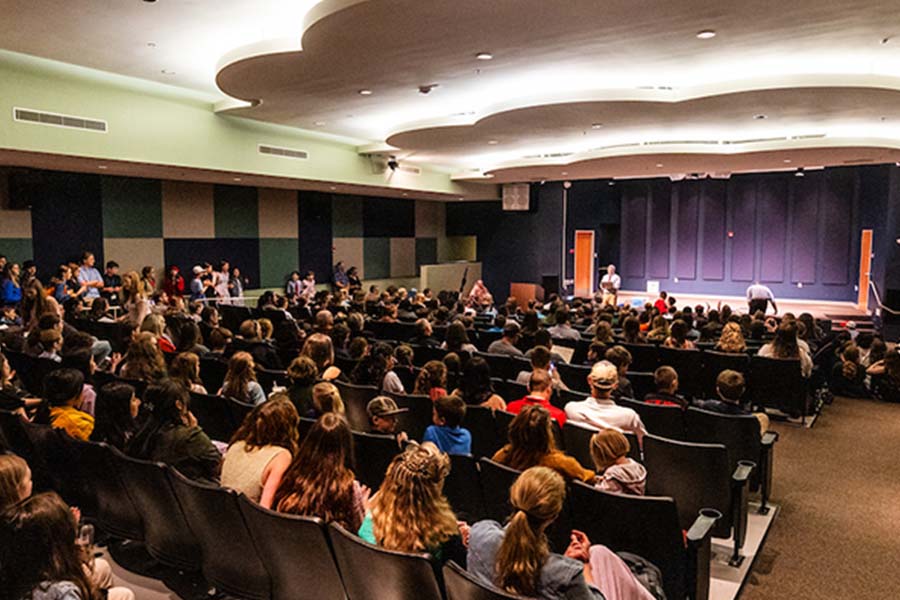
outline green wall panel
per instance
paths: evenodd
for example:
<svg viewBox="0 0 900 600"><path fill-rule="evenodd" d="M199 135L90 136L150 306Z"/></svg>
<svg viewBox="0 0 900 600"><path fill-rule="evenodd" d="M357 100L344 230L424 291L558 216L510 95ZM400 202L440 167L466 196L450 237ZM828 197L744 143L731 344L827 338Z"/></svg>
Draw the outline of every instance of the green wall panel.
<svg viewBox="0 0 900 600"><path fill-rule="evenodd" d="M220 185L216 185L214 189L214 203L215 237L220 238L257 238L259 234L259 226L258 195L257 188Z"/></svg>
<svg viewBox="0 0 900 600"><path fill-rule="evenodd" d="M297 269L298 257L298 239L271 238L264 238L259 240L260 273L260 287L280 287L284 285L287 274Z"/></svg>
<svg viewBox="0 0 900 600"><path fill-rule="evenodd" d="M437 238L416 238L415 254L416 274L419 274L419 269L422 265L437 264Z"/></svg>
<svg viewBox="0 0 900 600"><path fill-rule="evenodd" d="M33 259L33 253L32 240L21 238L4 238L0 240L0 253L6 256L9 262L16 262L21 264L24 260ZM49 274L43 273L38 275L49 281Z"/></svg>
<svg viewBox="0 0 900 600"><path fill-rule="evenodd" d="M161 181L154 179L115 177L102 177L101 188L103 204L103 219L104 237L113 238L150 238L162 236L162 216Z"/></svg>
<svg viewBox="0 0 900 600"><path fill-rule="evenodd" d="M378 279L390 277L390 238L364 238L364 272L366 279Z"/></svg>

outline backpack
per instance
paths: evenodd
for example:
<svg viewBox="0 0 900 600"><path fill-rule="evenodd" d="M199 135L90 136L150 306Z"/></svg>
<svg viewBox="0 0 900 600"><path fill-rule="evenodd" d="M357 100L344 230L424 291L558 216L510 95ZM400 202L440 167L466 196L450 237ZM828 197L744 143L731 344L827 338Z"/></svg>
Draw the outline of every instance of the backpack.
<svg viewBox="0 0 900 600"><path fill-rule="evenodd" d="M658 600L666 600L666 595L663 588L662 581L662 574L660 569L645 559L635 554L624 552L617 552L616 555L624 561L636 579L652 596Z"/></svg>

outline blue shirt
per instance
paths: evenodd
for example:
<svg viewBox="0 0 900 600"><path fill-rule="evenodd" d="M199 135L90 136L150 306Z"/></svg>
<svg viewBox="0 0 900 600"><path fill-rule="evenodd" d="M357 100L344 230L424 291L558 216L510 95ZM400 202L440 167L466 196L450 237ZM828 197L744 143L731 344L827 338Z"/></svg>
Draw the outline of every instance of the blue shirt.
<svg viewBox="0 0 900 600"><path fill-rule="evenodd" d="M7 305L14 305L19 303L22 299L22 288L14 284L14 282L10 279L6 279L2 285L2 295L3 303Z"/></svg>
<svg viewBox="0 0 900 600"><path fill-rule="evenodd" d="M423 438L423 442L429 441L433 443L443 452L450 454L471 454L471 435L468 430L458 426L454 427L431 425L426 430Z"/></svg>
<svg viewBox="0 0 900 600"><path fill-rule="evenodd" d="M79 269L77 278L79 283L83 284L93 282L103 282L103 278L100 273L96 268L92 267L81 266ZM83 297L88 298L98 298L100 294L99 288L95 287L87 287Z"/></svg>

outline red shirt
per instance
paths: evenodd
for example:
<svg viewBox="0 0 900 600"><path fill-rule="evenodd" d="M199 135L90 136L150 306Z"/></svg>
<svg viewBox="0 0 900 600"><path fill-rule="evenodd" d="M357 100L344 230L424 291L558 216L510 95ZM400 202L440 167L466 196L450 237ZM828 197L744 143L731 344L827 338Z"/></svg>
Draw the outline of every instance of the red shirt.
<svg viewBox="0 0 900 600"><path fill-rule="evenodd" d="M512 402L508 404L506 410L511 413L517 414L527 405L534 404L539 405L547 409L550 413L551 417L555 419L561 427L566 423L566 413L562 410L554 406L547 400L541 397L535 397L527 396L523 398Z"/></svg>
<svg viewBox="0 0 900 600"><path fill-rule="evenodd" d="M654 305L657 310L663 315L667 314L668 310L666 301L661 298L658 298Z"/></svg>

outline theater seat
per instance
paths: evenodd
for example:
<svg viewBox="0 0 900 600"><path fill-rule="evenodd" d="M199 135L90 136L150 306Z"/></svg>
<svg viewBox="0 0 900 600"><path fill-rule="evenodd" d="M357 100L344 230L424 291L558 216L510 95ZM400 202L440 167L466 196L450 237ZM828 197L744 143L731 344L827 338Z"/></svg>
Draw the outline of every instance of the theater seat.
<svg viewBox="0 0 900 600"><path fill-rule="evenodd" d="M719 514L712 510L703 510L684 535L674 500L668 497L637 496L604 492L580 482L571 482L569 500L577 528L585 532L591 542L605 545L615 552L625 551L637 554L657 566L662 572L664 589L668 598L704 600L709 599L711 545L710 534Z"/></svg>
<svg viewBox="0 0 900 600"><path fill-rule="evenodd" d="M750 375L748 381L748 386L754 406L777 409L795 418L802 417L804 422L809 410L807 381L802 377L799 359L786 359L752 356L750 360Z"/></svg>
<svg viewBox="0 0 900 600"><path fill-rule="evenodd" d="M394 436L390 435L372 434L354 431L353 436L356 465L355 475L360 482L370 487L374 492L379 488L384 478L388 467L396 455L401 451Z"/></svg>
<svg viewBox="0 0 900 600"><path fill-rule="evenodd" d="M226 362L214 357L200 357L200 378L206 390L212 394L217 393L223 385L226 374L227 374L228 366Z"/></svg>
<svg viewBox="0 0 900 600"><path fill-rule="evenodd" d="M347 420L354 431L359 431L363 432L369 430L369 421L366 407L369 401L378 395L378 390L375 386L361 385L356 385L337 381L333 381L338 389L345 407Z"/></svg>
<svg viewBox="0 0 900 600"><path fill-rule="evenodd" d="M143 525L142 520L112 462L112 450L108 444L73 440L71 442L78 458L77 478L81 481L83 493L91 493L92 499L86 502L83 496L78 505L84 515L87 507L91 507L91 514L101 529L110 534L125 539L143 541Z"/></svg>
<svg viewBox="0 0 900 600"><path fill-rule="evenodd" d="M725 370L733 370L741 373L746 377L749 371L750 359L748 355L744 353L732 353L707 350L703 352L703 361L704 365L703 374L703 387L704 397L709 398L718 398L716 388L716 380L719 374Z"/></svg>
<svg viewBox="0 0 900 600"><path fill-rule="evenodd" d="M437 578L432 566L430 555L392 551L369 544L333 522L329 527L329 536L349 600L441 600L442 596Z"/></svg>
<svg viewBox="0 0 900 600"><path fill-rule="evenodd" d="M472 438L472 453L476 458L485 457L491 457L502 447L506 439L506 432L498 430L492 409L474 405L467 405L465 415L462 426L470 431Z"/></svg>
<svg viewBox="0 0 900 600"><path fill-rule="evenodd" d="M190 527L199 543L203 576L220 592L253 600L267 600L271 594L271 584L269 576L257 554L237 502L237 493L232 490L189 480L172 467L166 467L167 476Z"/></svg>
<svg viewBox="0 0 900 600"><path fill-rule="evenodd" d="M398 424L399 430L405 431L411 440L421 440L424 434L425 429L433 423L433 403L428 395L394 394L387 394L394 399L400 408L407 408L408 412L399 415Z"/></svg>
<svg viewBox="0 0 900 600"><path fill-rule="evenodd" d="M685 437L684 412L680 407L649 404L639 400L632 400L621 398L616 403L622 406L630 408L636 411L640 417L647 431L652 434L670 439L683 440Z"/></svg>
<svg viewBox="0 0 900 600"><path fill-rule="evenodd" d="M480 478L480 474L476 460L470 455L450 455L451 469L444 483L444 493L449 501L452 508L460 520L473 523L481 519L484 509L484 501Z"/></svg>
<svg viewBox="0 0 900 600"><path fill-rule="evenodd" d="M279 513L266 509L241 494L238 497L238 504L258 554L272 581L272 600L301 600L340 599L345 597L343 585L330 547L324 522L318 518Z"/></svg>
<svg viewBox="0 0 900 600"><path fill-rule="evenodd" d="M511 514L511 507L509 503L509 490L521 472L486 458L482 458L479 462L481 477L481 482L484 501L484 517L495 521L502 522Z"/></svg>
<svg viewBox="0 0 900 600"><path fill-rule="evenodd" d="M702 354L700 350L692 349L678 349L661 346L658 348L660 365L667 365L673 368L678 373L679 385L679 393L689 397L703 397L703 371Z"/></svg>
<svg viewBox="0 0 900 600"><path fill-rule="evenodd" d="M525 597L508 593L494 586L483 583L454 562L450 561L443 566L443 575L447 594L447 600L526 600Z"/></svg>
<svg viewBox="0 0 900 600"><path fill-rule="evenodd" d="M632 361L631 366L635 371L644 372L653 372L659 365L659 358L657 345L651 344L636 344L622 343L621 345L631 353Z"/></svg>
<svg viewBox="0 0 900 600"><path fill-rule="evenodd" d="M233 421L229 405L229 400L224 397L190 392L190 411L196 418L199 425L210 439L227 443L238 427Z"/></svg>

